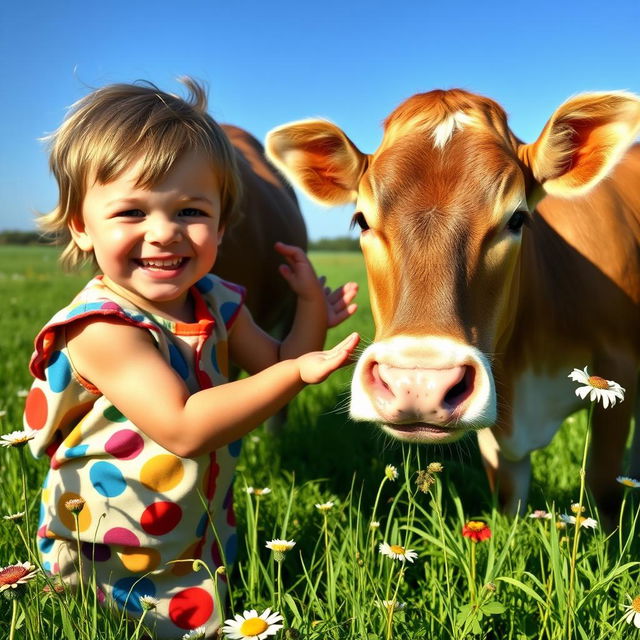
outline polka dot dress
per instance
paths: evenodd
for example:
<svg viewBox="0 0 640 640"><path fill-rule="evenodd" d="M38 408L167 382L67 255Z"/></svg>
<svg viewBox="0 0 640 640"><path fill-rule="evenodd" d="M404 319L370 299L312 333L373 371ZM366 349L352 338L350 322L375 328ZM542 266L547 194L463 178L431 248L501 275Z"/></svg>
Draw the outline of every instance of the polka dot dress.
<svg viewBox="0 0 640 640"><path fill-rule="evenodd" d="M100 599L127 611L133 617L141 614L140 596L147 595L160 599L160 605L145 618L160 638L174 638L203 625L211 638L222 620L207 571L193 572L192 563L173 561L200 558L213 571L223 563L233 563L237 546L232 491L235 463L240 451L240 441L197 458L181 458L164 449L133 424L94 387L74 370L66 348L64 327L83 317L118 317L150 333L169 365L177 372L192 393L227 381L227 334L244 300L244 289L213 276L206 276L190 290L195 303L195 323L176 323L144 312L108 289L100 277L92 279L69 306L57 313L37 336L30 369L36 378L26 402L24 425L37 433L30 445L34 456L49 455L51 465L43 486L37 542L45 569L73 582L78 571L77 535L81 541L82 566L87 575L95 567ZM64 505L69 499L82 497L86 503L77 519ZM219 577L220 596L225 597L224 576Z"/></svg>

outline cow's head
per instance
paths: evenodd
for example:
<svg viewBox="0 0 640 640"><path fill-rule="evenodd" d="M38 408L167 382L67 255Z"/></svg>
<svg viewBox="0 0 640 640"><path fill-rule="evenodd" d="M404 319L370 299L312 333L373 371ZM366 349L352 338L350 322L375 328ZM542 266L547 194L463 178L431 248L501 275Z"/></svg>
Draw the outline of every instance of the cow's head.
<svg viewBox="0 0 640 640"><path fill-rule="evenodd" d="M567 197L586 192L607 174L640 129L640 101L627 93L591 93L571 99L555 112L534 144L522 144L509 129L504 109L489 99L458 90L419 93L402 104L385 120L383 141L372 155L362 153L337 126L322 120L299 121L274 129L267 138L268 155L281 170L314 199L325 204L357 203L353 220L361 229L361 245L366 264L376 332L375 342L362 353L353 375L351 417L380 423L387 432L406 441L452 442L469 430L492 425L496 418L496 396L490 358L510 330L518 284L518 267L521 239L537 202L547 193Z"/></svg>

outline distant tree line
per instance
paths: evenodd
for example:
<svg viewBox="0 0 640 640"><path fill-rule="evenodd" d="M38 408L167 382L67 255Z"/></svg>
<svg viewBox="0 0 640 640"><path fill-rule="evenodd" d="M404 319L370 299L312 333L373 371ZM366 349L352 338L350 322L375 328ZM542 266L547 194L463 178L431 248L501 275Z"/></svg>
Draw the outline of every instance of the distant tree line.
<svg viewBox="0 0 640 640"><path fill-rule="evenodd" d="M6 230L0 232L0 245L51 245L53 240L52 236L35 231ZM360 251L359 239L346 236L345 237L325 238L309 242L309 249L319 251Z"/></svg>
<svg viewBox="0 0 640 640"><path fill-rule="evenodd" d="M0 232L0 245L22 245L51 244L53 240L52 236L36 231L6 230Z"/></svg>
<svg viewBox="0 0 640 640"><path fill-rule="evenodd" d="M309 242L309 249L319 251L360 251L360 246L359 239L346 236L342 237L330 238L321 238L321 239Z"/></svg>

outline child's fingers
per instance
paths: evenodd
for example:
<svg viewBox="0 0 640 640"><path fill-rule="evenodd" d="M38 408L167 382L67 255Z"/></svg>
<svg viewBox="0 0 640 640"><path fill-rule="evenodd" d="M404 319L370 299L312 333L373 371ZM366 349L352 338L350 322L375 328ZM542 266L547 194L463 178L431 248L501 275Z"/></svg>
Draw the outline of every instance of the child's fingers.
<svg viewBox="0 0 640 640"><path fill-rule="evenodd" d="M354 303L343 308L338 310L334 309L330 317L329 322L329 326L332 327L336 326L345 320L356 312L357 308L357 304Z"/></svg>
<svg viewBox="0 0 640 640"><path fill-rule="evenodd" d="M357 332L353 332L339 343L327 352L326 353L331 357L333 357L341 352L346 351L348 355L354 350L360 340L360 336Z"/></svg>
<svg viewBox="0 0 640 640"><path fill-rule="evenodd" d="M307 260L306 255L299 247L292 245L288 245L284 243L280 242L276 242L274 246L275 250L289 262L289 263L294 264L298 262Z"/></svg>

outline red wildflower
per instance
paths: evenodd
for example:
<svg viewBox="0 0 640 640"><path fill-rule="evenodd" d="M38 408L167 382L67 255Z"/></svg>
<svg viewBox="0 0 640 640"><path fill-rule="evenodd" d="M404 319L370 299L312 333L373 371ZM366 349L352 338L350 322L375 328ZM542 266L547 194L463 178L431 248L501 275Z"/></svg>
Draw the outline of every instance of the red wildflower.
<svg viewBox="0 0 640 640"><path fill-rule="evenodd" d="M462 527L462 535L469 538L474 542L484 541L490 538L492 534L490 528L486 523L479 521L469 521Z"/></svg>

